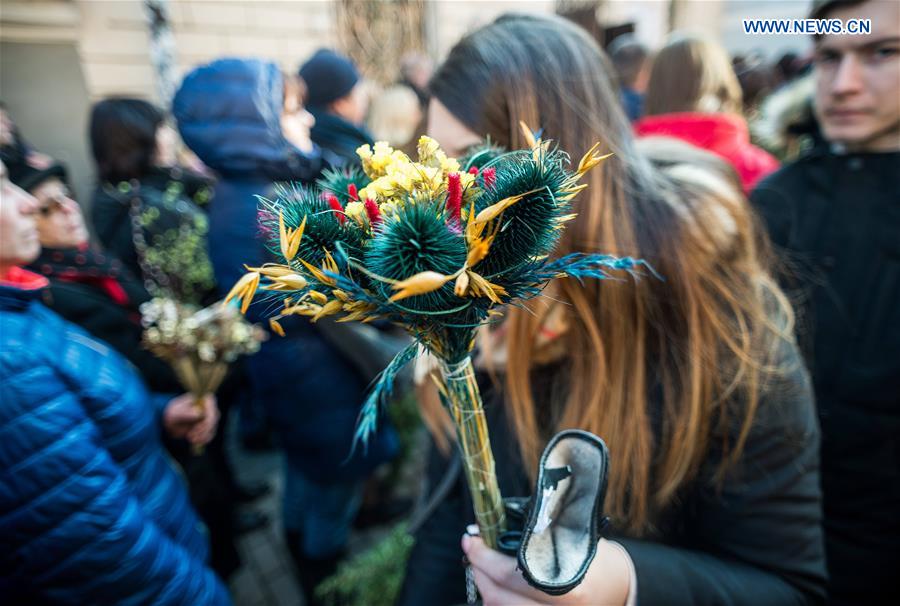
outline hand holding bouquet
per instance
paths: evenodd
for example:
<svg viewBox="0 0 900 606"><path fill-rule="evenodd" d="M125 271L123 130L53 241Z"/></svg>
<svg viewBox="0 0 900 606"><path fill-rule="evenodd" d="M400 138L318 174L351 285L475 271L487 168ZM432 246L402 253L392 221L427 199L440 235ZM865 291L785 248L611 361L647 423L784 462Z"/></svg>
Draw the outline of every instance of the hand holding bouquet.
<svg viewBox="0 0 900 606"><path fill-rule="evenodd" d="M218 304L200 310L163 298L155 298L141 306L142 322L145 328L143 339L145 347L172 367L179 381L194 398L194 407L202 418L205 413L204 398L214 393L224 380L230 364L239 356L256 353L265 334L260 327L249 324L234 307Z"/></svg>

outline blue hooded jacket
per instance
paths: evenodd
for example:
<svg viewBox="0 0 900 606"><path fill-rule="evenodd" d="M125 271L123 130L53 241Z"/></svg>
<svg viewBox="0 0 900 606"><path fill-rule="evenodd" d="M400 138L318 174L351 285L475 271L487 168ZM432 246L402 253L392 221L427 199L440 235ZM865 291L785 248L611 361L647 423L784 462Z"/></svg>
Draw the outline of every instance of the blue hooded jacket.
<svg viewBox="0 0 900 606"><path fill-rule="evenodd" d="M226 292L244 272L244 264L255 266L268 259L262 240L258 236L257 195L270 196L274 182L285 181L310 182L318 176L322 166L319 151L306 156L283 137L280 123L283 101L283 78L275 64L258 60L222 59L196 69L186 76L174 98L172 110L184 142L208 166L217 172L220 178L209 211L209 241L210 253L220 290Z"/></svg>
<svg viewBox="0 0 900 606"><path fill-rule="evenodd" d="M231 603L225 588L205 563L208 553L206 531L191 507L185 485L160 443L161 413L168 398L149 395L135 370L119 354L39 304L40 289L27 290L0 284L0 596L12 603L215 605Z"/></svg>
<svg viewBox="0 0 900 606"><path fill-rule="evenodd" d="M280 119L283 103L283 79L275 63L249 59L222 59L193 70L185 78L173 101L173 113L184 141L201 160L220 175L210 207L209 251L220 290L225 294L244 272L244 265L256 266L273 261L259 233L256 195L271 196L274 181L313 182L323 167L319 150L306 157L282 136ZM246 360L255 399L263 403L292 463L314 480L323 483L360 478L395 455L399 447L395 433L386 422L365 453L357 451L349 461L355 426L368 386L351 365L306 318L293 317L282 322L288 337L271 336L259 353ZM266 309L263 303L252 306L248 317L261 320Z"/></svg>

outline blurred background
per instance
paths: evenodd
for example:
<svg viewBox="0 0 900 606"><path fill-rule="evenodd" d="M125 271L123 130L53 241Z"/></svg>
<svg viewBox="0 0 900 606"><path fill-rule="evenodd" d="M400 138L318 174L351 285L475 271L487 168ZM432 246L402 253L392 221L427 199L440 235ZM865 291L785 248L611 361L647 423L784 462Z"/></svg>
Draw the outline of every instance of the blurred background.
<svg viewBox="0 0 900 606"><path fill-rule="evenodd" d="M84 203L94 183L85 136L90 103L114 93L148 98L167 108L173 88L193 66L224 56L256 57L274 60L290 74L319 47L329 47L349 55L374 88L398 81L403 58L417 55L437 63L463 34L507 11L559 13L587 28L605 48L618 36L631 32L651 49L659 47L670 30L698 31L721 42L732 55L749 55L771 61L788 51L805 52L809 43L801 36L745 36L740 28L742 18L792 18L805 16L810 0L607 0L586 2L578 0L375 0L3 0L0 4L0 97L34 146L68 165L74 191Z"/></svg>

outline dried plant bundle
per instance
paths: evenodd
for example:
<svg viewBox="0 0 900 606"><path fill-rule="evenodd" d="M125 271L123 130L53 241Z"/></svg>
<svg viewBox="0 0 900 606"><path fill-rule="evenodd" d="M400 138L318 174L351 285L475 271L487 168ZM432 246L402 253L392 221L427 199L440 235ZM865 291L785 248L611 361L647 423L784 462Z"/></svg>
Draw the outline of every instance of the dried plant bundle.
<svg viewBox="0 0 900 606"><path fill-rule="evenodd" d="M265 337L265 332L259 327L248 323L238 310L232 306L219 303L199 310L192 306L181 304L167 298L155 298L141 306L142 322L144 327L143 344L152 353L170 365L182 386L195 397L195 404L202 413L204 396L215 393L224 380L230 366L239 356L252 354L259 350L260 344Z"/></svg>
<svg viewBox="0 0 900 606"><path fill-rule="evenodd" d="M327 172L314 188L282 185L275 200L260 198L260 223L276 262L250 268L226 298L240 298L244 311L258 293L278 310L270 320L273 331L284 334L278 319L293 315L307 316L313 321L334 315L338 321L389 322L403 327L416 341L396 356L379 377L361 410L355 443L366 444L383 407L389 402L397 373L416 356L420 345L441 361L442 377L438 390L453 419L482 536L491 547L504 526L504 513L480 395L470 357L478 327L502 317L502 308L540 295L553 278L602 279L619 270L637 275L649 266L639 260L600 254L572 254L558 259L551 256L566 222L574 218L570 202L586 186L578 184L583 175L606 159L595 146L572 168L567 154L537 137L522 125L529 138L530 149L505 153L487 144L462 161L448 157L428 136L419 139L416 162L382 142L358 148L362 169Z"/></svg>

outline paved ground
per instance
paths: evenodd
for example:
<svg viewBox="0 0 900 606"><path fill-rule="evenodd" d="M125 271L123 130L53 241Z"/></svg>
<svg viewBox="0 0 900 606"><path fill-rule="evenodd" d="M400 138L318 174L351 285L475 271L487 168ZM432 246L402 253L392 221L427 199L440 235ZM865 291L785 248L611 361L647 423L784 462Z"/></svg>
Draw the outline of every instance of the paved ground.
<svg viewBox="0 0 900 606"><path fill-rule="evenodd" d="M243 450L233 438L229 444L229 451L239 481L252 482L266 481L273 486L272 492L250 506L268 513L271 521L267 528L241 536L238 541L238 547L243 563L242 568L233 575L229 584L235 606L302 606L305 601L292 569L293 563L281 536L282 456L277 452L254 453ZM349 553L360 553L384 537L389 526L351 533L348 548ZM405 466L402 492L413 499L416 495L422 470L421 464L413 461L424 460L424 456L412 456L412 462ZM234 437L236 428L231 426L229 435ZM420 452L425 448L423 443L416 448Z"/></svg>
<svg viewBox="0 0 900 606"><path fill-rule="evenodd" d="M251 454L234 447L233 458L240 479L257 481L264 480L271 483L274 489L271 493L251 506L266 512L272 520L267 528L239 537L238 548L244 565L231 579L230 586L235 606L298 606L303 604L303 597L291 568L293 564L282 539L280 517L281 473L282 465L281 456L276 453Z"/></svg>

